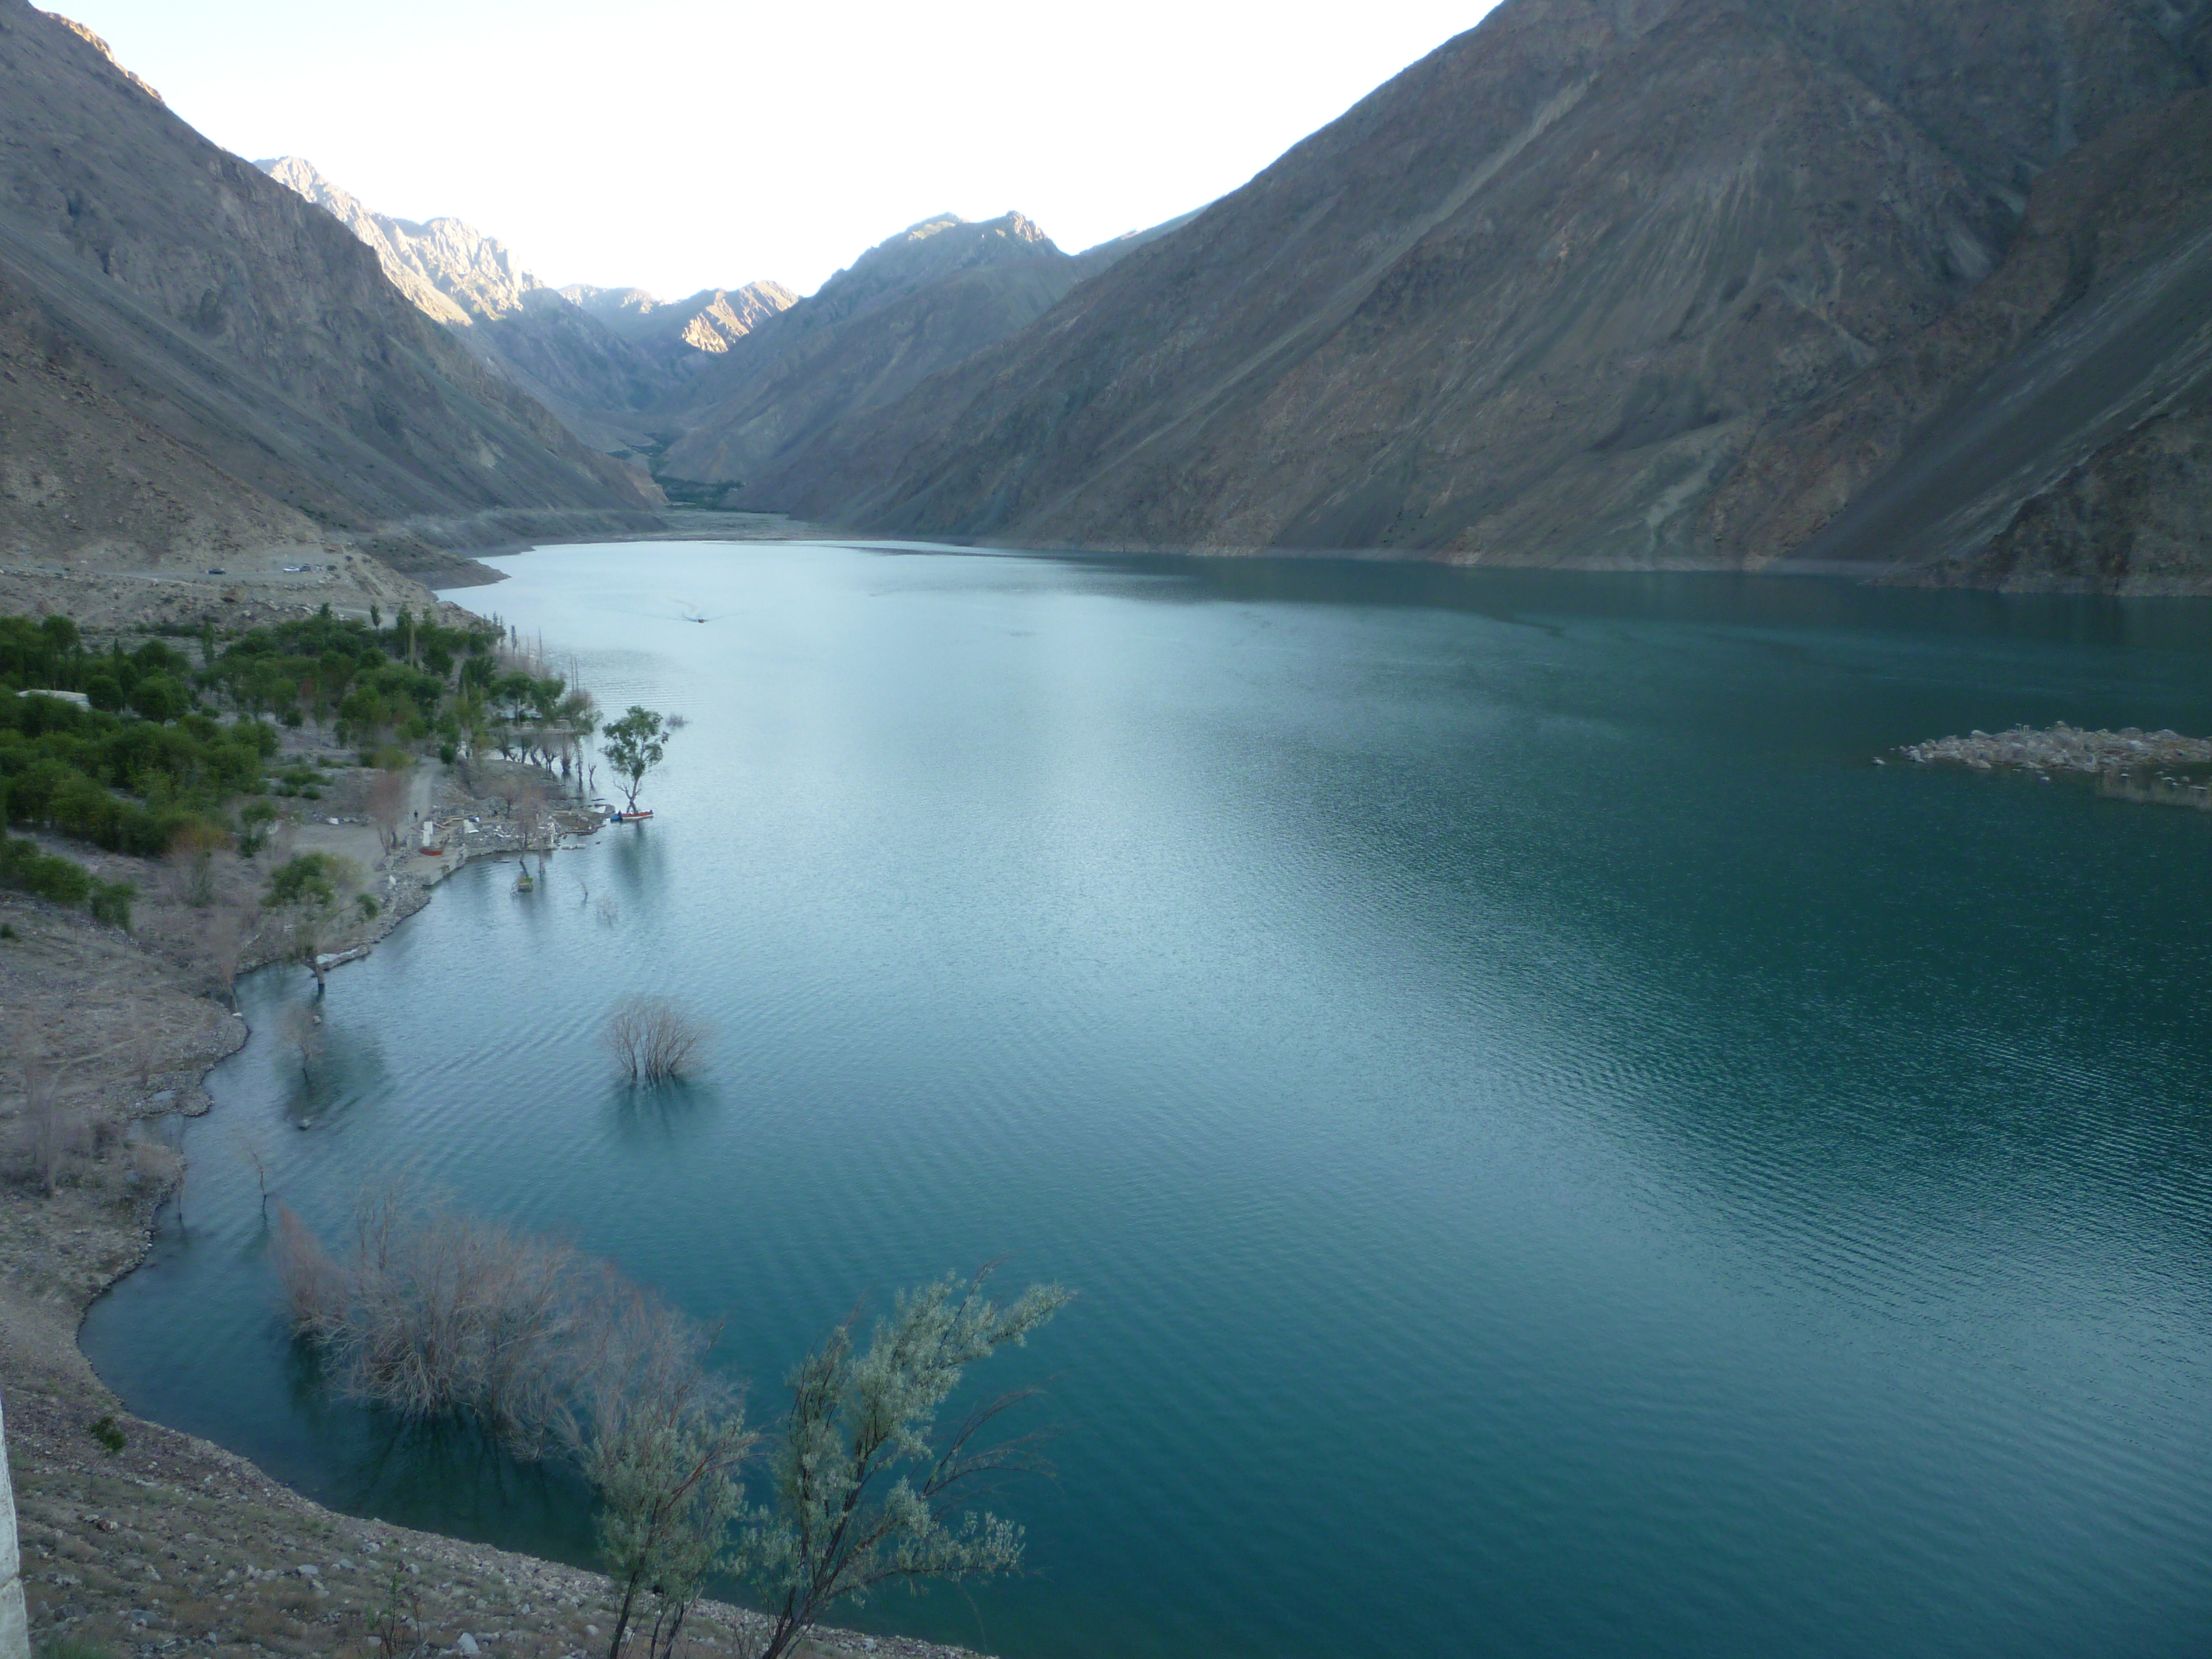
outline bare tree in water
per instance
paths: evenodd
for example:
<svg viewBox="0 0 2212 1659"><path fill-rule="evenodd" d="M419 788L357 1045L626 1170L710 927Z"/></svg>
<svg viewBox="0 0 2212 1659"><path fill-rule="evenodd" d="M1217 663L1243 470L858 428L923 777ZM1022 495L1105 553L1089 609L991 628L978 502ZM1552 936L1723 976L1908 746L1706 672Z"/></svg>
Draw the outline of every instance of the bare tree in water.
<svg viewBox="0 0 2212 1659"><path fill-rule="evenodd" d="M707 1027L684 1015L673 1002L663 998L633 996L618 1004L609 1017L603 1037L626 1077L632 1082L659 1082L677 1077L692 1068L709 1034Z"/></svg>

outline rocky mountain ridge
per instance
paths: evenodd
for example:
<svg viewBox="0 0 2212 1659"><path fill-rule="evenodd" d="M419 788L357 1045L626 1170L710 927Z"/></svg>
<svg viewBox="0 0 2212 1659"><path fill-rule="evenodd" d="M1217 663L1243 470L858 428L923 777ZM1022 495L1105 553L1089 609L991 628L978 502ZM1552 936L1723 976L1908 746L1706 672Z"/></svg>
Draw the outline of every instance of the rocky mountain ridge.
<svg viewBox="0 0 2212 1659"><path fill-rule="evenodd" d="M256 167L334 216L375 253L388 278L426 315L441 323L461 326L512 314L523 309L526 295L547 286L526 270L505 245L455 218L441 217L418 223L374 212L300 156L258 160Z"/></svg>
<svg viewBox="0 0 2212 1659"><path fill-rule="evenodd" d="M191 131L89 38L19 0L0 0L0 539L19 556L155 563L250 545L368 538L403 520L420 526L545 509L642 526L647 497L620 468L582 448L536 401L484 370L391 286L373 256L334 219ZM395 557L426 544L410 533L392 544Z"/></svg>
<svg viewBox="0 0 2212 1659"><path fill-rule="evenodd" d="M799 296L778 283L757 281L737 289L705 289L681 300L663 302L640 288L604 289L577 283L558 292L653 361L665 363L684 374L700 372L749 332L797 302Z"/></svg>
<svg viewBox="0 0 2212 1659"><path fill-rule="evenodd" d="M1172 227L1129 234L1076 256L1066 255L1025 215L1013 212L975 223L950 214L927 218L869 249L811 296L758 327L698 379L672 406L684 427L667 450L661 472L675 489L682 480L727 503L753 505L745 481L834 441L848 425L1040 318L1079 283Z"/></svg>
<svg viewBox="0 0 2212 1659"><path fill-rule="evenodd" d="M376 212L299 156L286 156L255 163L271 177L329 213L374 252L387 276L426 317L444 326L491 372L516 384L560 418L577 439L601 452L631 460L659 447L639 416L679 394L690 378L753 327L792 303L793 296L776 283L754 283L738 290L706 289L684 301L665 305L641 289L604 289L580 284L556 290L525 269L507 245L458 219L445 216L418 223ZM641 487L658 495L639 465Z"/></svg>
<svg viewBox="0 0 2212 1659"><path fill-rule="evenodd" d="M1929 337L2004 267L2040 181L2069 156L2203 85L2212 64L2212 8L2201 0L2057 0L2032 8L1976 0L1511 0L1415 65L1188 224L1122 260L1024 329L762 471L747 495L755 503L887 532L1109 549L1375 549L1468 562L1657 567L1760 564L1796 550L1835 514L1750 505L1739 475L1788 471L1767 458L1826 401ZM2127 472L2138 482L2187 470L2169 442ZM1972 569L1929 543L1915 568ZM2014 561L2002 580L2075 580ZM2097 582L2165 580L2106 566ZM2137 486L2081 483L2108 503Z"/></svg>

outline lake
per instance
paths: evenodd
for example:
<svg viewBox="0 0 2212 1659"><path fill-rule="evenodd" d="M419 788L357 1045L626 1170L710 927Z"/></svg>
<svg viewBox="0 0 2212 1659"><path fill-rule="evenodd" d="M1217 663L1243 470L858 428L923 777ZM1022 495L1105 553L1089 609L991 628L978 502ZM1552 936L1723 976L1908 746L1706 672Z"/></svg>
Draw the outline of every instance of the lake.
<svg viewBox="0 0 2212 1659"><path fill-rule="evenodd" d="M216 1109L182 1131L191 1175L151 1260L93 1310L84 1346L134 1411L230 1446L334 1507L581 1559L589 1504L560 1474L325 1398L283 1332L248 1145L283 1200L334 1237L362 1179L405 1163L477 1211L568 1236L726 1328L724 1355L772 1417L783 1372L858 1300L1000 1257L1006 1285L1060 1278L1081 1300L977 1385L1045 1384L1057 1474L994 1500L1029 1528L1028 1577L972 1590L884 1597L844 1622L966 1643L1015 1659L1347 1656L2191 1656L2212 1641L2212 816L2103 800L2082 786L1872 763L1899 744L2025 720L2212 732L2212 605L1881 590L1809 579L1460 571L1350 562L1048 557L921 547L667 543L551 550L495 561L514 580L457 594L571 659L610 712L635 702L688 717L643 794L658 816L554 856L547 884L517 896L511 864L472 865L327 994L330 1057L312 1086L265 1034L211 1076ZM641 1096L617 1085L598 1032L613 1003L635 992L671 995L714 1027L710 1065L690 1086ZM310 988L286 969L244 987L257 1034Z"/></svg>

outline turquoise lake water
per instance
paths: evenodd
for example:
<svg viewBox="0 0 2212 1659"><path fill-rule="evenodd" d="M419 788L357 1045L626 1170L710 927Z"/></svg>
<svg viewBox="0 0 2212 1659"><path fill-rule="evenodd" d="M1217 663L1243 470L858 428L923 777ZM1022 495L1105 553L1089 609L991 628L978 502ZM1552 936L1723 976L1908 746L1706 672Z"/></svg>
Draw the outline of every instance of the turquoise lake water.
<svg viewBox="0 0 2212 1659"><path fill-rule="evenodd" d="M511 865L472 866L327 994L331 1058L313 1088L264 1036L212 1075L216 1109L182 1131L192 1172L152 1261L94 1309L85 1347L136 1412L217 1440L337 1507L578 1559L589 1508L558 1473L324 1398L279 1322L248 1143L287 1203L334 1233L362 1178L406 1161L475 1209L569 1236L711 1318L766 1416L784 1370L860 1297L1004 1256L1006 1281L1064 1279L1082 1300L979 1384L1047 1383L1059 1474L997 1501L1029 1528L1030 1575L1006 1584L872 1602L854 1621L1031 1659L1348 1656L2197 1656L2212 1637L2212 816L2101 800L2085 787L1871 763L1898 744L2026 720L2212 731L2212 605L1879 591L1817 580L1463 572L1347 563L1048 558L925 549L659 544L545 550L498 562L514 580L455 595L571 654L609 709L638 701L689 718L645 794L659 817L555 857L543 890L515 896ZM631 992L676 996L715 1026L711 1066L692 1086L641 1098L611 1079L598 1024ZM309 986L283 969L245 987L257 1033Z"/></svg>

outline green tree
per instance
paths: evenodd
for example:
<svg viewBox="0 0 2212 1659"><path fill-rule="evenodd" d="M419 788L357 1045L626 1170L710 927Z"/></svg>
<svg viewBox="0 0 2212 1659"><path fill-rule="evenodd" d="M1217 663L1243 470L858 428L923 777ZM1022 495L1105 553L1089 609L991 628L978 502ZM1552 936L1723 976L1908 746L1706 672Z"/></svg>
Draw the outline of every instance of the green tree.
<svg viewBox="0 0 2212 1659"><path fill-rule="evenodd" d="M966 1493L985 1477L1034 1464L1030 1439L982 1444L988 1425L1029 1395L1027 1390L999 1397L945 1436L937 1431L934 1416L969 1365L1009 1343L1019 1345L1073 1297L1059 1285L1035 1285L1003 1309L984 1297L988 1270L963 1284L951 1277L899 1297L890 1317L878 1322L866 1352L855 1351L852 1318L789 1376L792 1403L784 1436L770 1458L775 1503L745 1529L742 1559L763 1593L775 1626L759 1659L781 1659L836 1601L858 1601L884 1583L969 1579L1004 1572L1018 1565L1024 1547L1020 1528L988 1513L955 1512Z"/></svg>
<svg viewBox="0 0 2212 1659"><path fill-rule="evenodd" d="M599 737L603 751L618 775L626 781L623 787L630 811L636 811L637 793L646 775L665 759L665 743L668 734L663 717L656 712L633 704L622 717L605 725Z"/></svg>
<svg viewBox="0 0 2212 1659"><path fill-rule="evenodd" d="M326 987L326 976L320 958L340 920L341 887L350 884L355 874L352 861L340 855L310 853L296 855L271 874L264 899L265 908L279 914L286 927L289 957L308 968L315 980L319 997Z"/></svg>
<svg viewBox="0 0 2212 1659"><path fill-rule="evenodd" d="M642 1595L650 1591L658 1604L641 1659L664 1659L675 1651L683 1623L710 1574L729 1569L729 1528L744 1511L738 1470L758 1437L744 1425L741 1402L702 1364L712 1339L655 1297L631 1291L615 1315L587 1404L591 1427L583 1440L585 1471L603 1502L594 1527L599 1552L622 1596L608 1650L611 1659L619 1659Z"/></svg>
<svg viewBox="0 0 2212 1659"><path fill-rule="evenodd" d="M183 686L166 674L157 673L138 681L130 696L131 706L146 719L161 723L173 720L182 715L190 707L189 696Z"/></svg>

